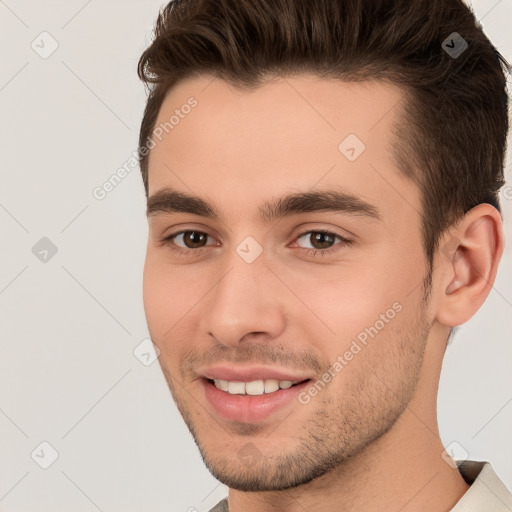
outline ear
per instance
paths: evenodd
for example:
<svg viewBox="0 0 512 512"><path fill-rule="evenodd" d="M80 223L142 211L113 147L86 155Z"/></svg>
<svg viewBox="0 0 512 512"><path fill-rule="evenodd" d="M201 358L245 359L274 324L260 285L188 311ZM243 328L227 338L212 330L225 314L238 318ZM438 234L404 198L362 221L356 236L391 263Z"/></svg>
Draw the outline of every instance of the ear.
<svg viewBox="0 0 512 512"><path fill-rule="evenodd" d="M492 206L488 204L480 204L468 211L459 223L441 238L438 254L438 271L436 320L447 326L454 327L462 324L471 318L484 302L493 286L504 247L504 240L502 220L499 212Z"/></svg>

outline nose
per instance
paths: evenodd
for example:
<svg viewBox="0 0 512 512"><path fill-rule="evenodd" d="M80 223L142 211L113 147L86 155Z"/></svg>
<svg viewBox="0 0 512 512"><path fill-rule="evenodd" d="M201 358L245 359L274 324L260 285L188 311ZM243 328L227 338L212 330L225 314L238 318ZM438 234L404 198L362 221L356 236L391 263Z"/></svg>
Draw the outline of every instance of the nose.
<svg viewBox="0 0 512 512"><path fill-rule="evenodd" d="M234 346L252 340L271 339L278 338L282 333L285 327L285 312L286 290L267 265L263 254L253 262L247 263L233 250L234 255L227 260L221 275L211 291L204 300L207 301L201 319L201 329L220 343L227 346Z"/></svg>

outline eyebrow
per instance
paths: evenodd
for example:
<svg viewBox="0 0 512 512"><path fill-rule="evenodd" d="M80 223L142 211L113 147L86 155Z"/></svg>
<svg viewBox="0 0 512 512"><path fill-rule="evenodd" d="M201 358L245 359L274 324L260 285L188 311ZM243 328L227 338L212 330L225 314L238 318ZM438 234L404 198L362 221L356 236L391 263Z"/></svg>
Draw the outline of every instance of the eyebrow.
<svg viewBox="0 0 512 512"><path fill-rule="evenodd" d="M344 213L382 220L381 214L377 208L358 197L346 192L334 190L326 190L322 191L316 191L293 193L265 202L259 209L259 217L262 222L269 223L281 218L303 213L320 212ZM156 192L148 198L146 214L148 218L158 213L189 213L212 219L220 219L220 215L214 207L200 197L192 195L166 187Z"/></svg>

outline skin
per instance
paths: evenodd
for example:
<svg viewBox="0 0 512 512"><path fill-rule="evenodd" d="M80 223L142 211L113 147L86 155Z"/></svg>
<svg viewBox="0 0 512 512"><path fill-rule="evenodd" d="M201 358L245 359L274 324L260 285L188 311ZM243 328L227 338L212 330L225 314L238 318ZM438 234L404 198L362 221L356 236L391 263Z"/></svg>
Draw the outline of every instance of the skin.
<svg viewBox="0 0 512 512"><path fill-rule="evenodd" d="M164 122L193 95L199 104L150 151L149 196L167 187L202 197L222 213L220 221L186 213L156 213L149 217L149 234L144 275L144 305L151 338L161 351L159 361L173 397L212 474L229 487L229 511L354 511L358 510L449 511L469 488L457 471L445 462L437 424L436 404L439 375L450 327L464 323L478 310L491 289L503 249L501 215L490 205L480 204L442 236L434 261L430 299L425 303L423 286L428 267L421 237L421 192L397 167L391 148L392 129L399 120L403 92L392 84L334 82L307 75L279 78L251 92L239 90L220 80L202 77L183 82L168 92L156 124ZM235 366L263 363L274 368L304 370L319 379L364 329L372 325L396 302L403 308L306 406L298 402L258 423L228 421L216 415L203 394L198 371L207 364L225 362ZM379 209L381 220L347 213L317 212L299 214L264 224L256 216L262 202L292 192L329 189L340 187ZM345 246L336 237L322 247L339 249L323 256L308 255L307 249L323 250L309 235L322 228L353 241ZM363 141L367 149L352 163L337 148L350 132ZM250 265L237 254L236 247L249 235L263 247L263 253ZM207 233L200 255L191 241L181 236L162 245L160 239L183 230ZM251 463L239 455L252 454ZM187 254L172 252L177 245Z"/></svg>

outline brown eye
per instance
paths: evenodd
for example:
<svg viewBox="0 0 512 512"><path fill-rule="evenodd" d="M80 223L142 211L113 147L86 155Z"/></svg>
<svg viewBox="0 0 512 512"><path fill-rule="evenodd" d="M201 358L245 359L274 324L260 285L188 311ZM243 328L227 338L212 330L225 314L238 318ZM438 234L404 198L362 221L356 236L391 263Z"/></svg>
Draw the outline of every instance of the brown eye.
<svg viewBox="0 0 512 512"><path fill-rule="evenodd" d="M208 236L207 234L202 232L196 231L187 231L180 234L183 235L183 242L187 248L191 248L192 249L196 248L203 247L203 243L206 243Z"/></svg>
<svg viewBox="0 0 512 512"><path fill-rule="evenodd" d="M321 257L332 255L346 247L352 245L352 241L342 236L332 232L320 230L313 230L302 233L296 240L298 241L302 239L306 240L310 247L299 245L299 247L305 249L308 256Z"/></svg>
<svg viewBox="0 0 512 512"><path fill-rule="evenodd" d="M299 236L297 240L304 238L312 247L308 248L323 250L321 249L330 249L337 239L342 240L344 239L342 237L333 233L322 231L309 231Z"/></svg>
<svg viewBox="0 0 512 512"><path fill-rule="evenodd" d="M160 241L161 244L169 247L177 252L182 253L187 252L188 249L191 252L198 252L202 249L207 247L207 243L209 236L207 233L193 230L187 230L174 233L167 236Z"/></svg>
<svg viewBox="0 0 512 512"><path fill-rule="evenodd" d="M332 243L334 243L335 236L327 233L321 232L313 232L310 236L310 241L315 249L325 249L330 248Z"/></svg>

